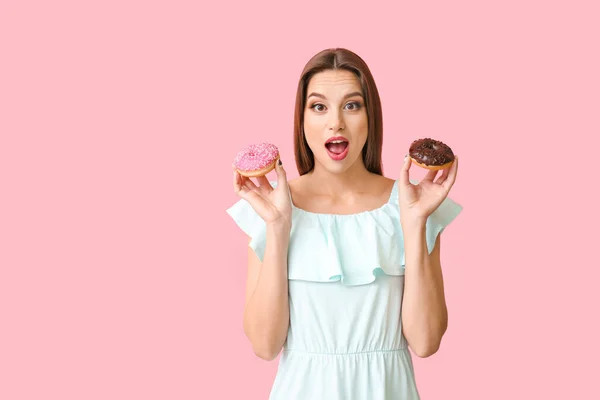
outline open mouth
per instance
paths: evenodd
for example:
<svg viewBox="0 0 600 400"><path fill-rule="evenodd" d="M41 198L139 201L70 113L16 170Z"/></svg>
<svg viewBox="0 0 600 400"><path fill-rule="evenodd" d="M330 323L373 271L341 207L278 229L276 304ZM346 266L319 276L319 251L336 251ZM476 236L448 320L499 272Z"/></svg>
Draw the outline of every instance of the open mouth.
<svg viewBox="0 0 600 400"><path fill-rule="evenodd" d="M335 160L342 160L346 156L348 151L349 143L346 138L332 138L328 140L325 144L325 146L330 157Z"/></svg>

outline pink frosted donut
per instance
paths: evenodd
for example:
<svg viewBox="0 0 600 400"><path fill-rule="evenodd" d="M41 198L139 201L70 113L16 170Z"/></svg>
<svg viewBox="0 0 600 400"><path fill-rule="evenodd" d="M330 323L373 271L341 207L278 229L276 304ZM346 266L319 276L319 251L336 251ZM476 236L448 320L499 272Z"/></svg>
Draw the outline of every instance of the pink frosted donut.
<svg viewBox="0 0 600 400"><path fill-rule="evenodd" d="M234 165L240 175L248 177L257 177L265 175L275 168L276 163L279 158L279 153L278 149L275 145L264 142L263 143L253 144L242 150L237 154L234 160Z"/></svg>

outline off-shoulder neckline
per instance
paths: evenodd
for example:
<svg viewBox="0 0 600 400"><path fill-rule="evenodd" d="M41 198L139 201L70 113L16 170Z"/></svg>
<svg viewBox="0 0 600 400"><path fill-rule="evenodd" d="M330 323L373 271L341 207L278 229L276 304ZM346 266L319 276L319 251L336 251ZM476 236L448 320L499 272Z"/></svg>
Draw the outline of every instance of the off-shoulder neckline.
<svg viewBox="0 0 600 400"><path fill-rule="evenodd" d="M397 192L398 180L395 180L392 186L390 193L386 202L382 205L373 209L354 213L344 214L326 213L314 212L306 210L296 206L293 201L290 188L288 184L288 193L290 198L290 202L293 209L304 214L308 215L325 217L330 216L328 217L347 218L360 216L362 215L375 213L384 209L394 202Z"/></svg>

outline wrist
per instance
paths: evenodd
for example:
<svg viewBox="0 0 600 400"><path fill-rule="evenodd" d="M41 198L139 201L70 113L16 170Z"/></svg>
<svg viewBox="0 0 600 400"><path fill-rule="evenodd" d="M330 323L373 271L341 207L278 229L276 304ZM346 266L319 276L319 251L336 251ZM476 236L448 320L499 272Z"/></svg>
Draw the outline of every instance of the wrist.
<svg viewBox="0 0 600 400"><path fill-rule="evenodd" d="M418 230L416 231L424 230L426 226L427 218L425 217L409 217L407 218L401 218L401 224L403 231L408 230Z"/></svg>
<svg viewBox="0 0 600 400"><path fill-rule="evenodd" d="M286 236L286 234L288 238L291 231L291 222L280 220L275 220L277 221L268 222L266 225L267 232L274 234L278 236Z"/></svg>

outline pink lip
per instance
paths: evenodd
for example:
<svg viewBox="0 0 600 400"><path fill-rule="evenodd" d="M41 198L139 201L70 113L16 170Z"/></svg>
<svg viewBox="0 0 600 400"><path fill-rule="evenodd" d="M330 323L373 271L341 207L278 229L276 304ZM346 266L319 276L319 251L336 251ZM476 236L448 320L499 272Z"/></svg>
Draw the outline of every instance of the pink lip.
<svg viewBox="0 0 600 400"><path fill-rule="evenodd" d="M332 141L338 140L342 140L346 142L347 144L345 149L342 153L338 154L333 153L329 151L329 150L326 145L325 147L327 152L331 159L338 161L342 160L347 156L349 149L349 141L345 138L341 136L339 136L330 138L326 141L326 144Z"/></svg>
<svg viewBox="0 0 600 400"><path fill-rule="evenodd" d="M345 137L341 136L335 136L337 137L332 137L328 139L325 143L326 144L332 141L339 140L345 141L348 142L348 141Z"/></svg>

